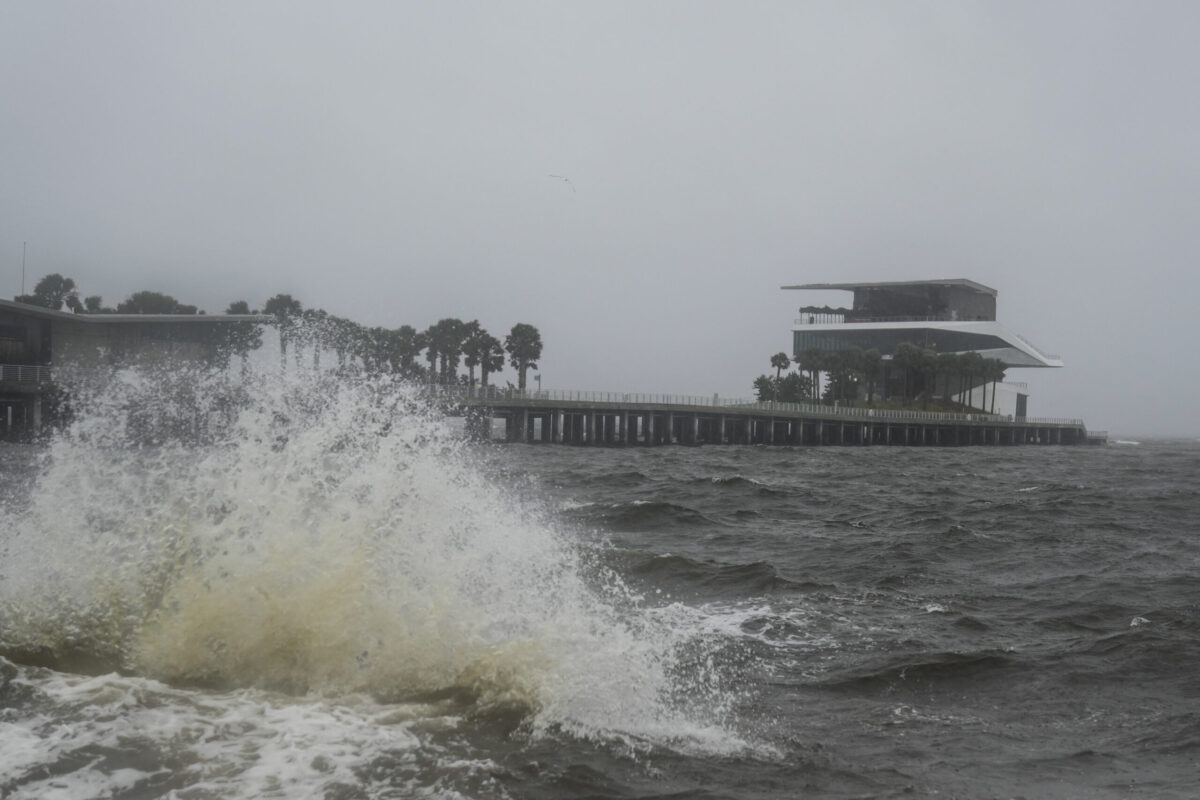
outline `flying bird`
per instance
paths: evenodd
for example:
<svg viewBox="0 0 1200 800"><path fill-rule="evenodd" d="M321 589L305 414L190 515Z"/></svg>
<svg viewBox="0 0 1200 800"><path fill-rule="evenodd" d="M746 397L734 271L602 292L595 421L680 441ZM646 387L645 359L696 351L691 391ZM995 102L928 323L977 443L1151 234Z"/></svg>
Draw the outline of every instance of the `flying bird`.
<svg viewBox="0 0 1200 800"><path fill-rule="evenodd" d="M565 176L553 174L550 174L549 177L555 178L563 181L571 188L572 192L577 192L573 184L569 178Z"/></svg>

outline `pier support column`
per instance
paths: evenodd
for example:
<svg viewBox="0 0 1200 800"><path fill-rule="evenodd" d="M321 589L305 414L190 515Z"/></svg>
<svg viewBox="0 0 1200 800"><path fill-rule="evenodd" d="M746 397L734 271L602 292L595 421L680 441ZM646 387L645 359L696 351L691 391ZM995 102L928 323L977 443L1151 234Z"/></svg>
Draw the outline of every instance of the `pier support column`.
<svg viewBox="0 0 1200 800"><path fill-rule="evenodd" d="M719 416L718 427L717 440L719 444L726 444L726 418L723 414Z"/></svg>

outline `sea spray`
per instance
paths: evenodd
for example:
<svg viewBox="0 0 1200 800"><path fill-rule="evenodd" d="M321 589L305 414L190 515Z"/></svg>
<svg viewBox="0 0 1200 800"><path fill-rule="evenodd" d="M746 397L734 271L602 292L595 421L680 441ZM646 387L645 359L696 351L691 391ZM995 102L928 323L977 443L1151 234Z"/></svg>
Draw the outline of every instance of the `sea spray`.
<svg viewBox="0 0 1200 800"><path fill-rule="evenodd" d="M699 739L727 747L734 739L718 724L728 701L710 658L695 657L703 642L671 622L669 610L646 611L616 576L597 567L543 517L537 504L487 480L464 444L414 388L386 377L349 376L298 370L268 377L163 367L122 371L77 386L72 419L42 453L28 506L4 509L5 566L0 585L0 655L70 669L114 669L185 686L254 687L335 698L364 692L381 701L457 698L472 713L516 710L529 732L563 729L578 735L668 741Z"/></svg>

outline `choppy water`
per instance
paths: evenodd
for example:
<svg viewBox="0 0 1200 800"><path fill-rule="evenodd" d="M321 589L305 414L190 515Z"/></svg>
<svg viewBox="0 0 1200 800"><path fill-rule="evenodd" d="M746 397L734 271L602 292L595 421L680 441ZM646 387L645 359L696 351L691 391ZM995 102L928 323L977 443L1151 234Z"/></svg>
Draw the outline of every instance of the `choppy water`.
<svg viewBox="0 0 1200 800"><path fill-rule="evenodd" d="M1036 797L1193 797L1200 793L1200 545L1200 443L1152 442L1096 448L576 448L520 445L465 447L391 385L273 381L239 386L236 407L216 402L223 384L181 374L166 383L129 377L80 399L77 423L50 445L0 448L0 796L19 798L217 798Z"/></svg>

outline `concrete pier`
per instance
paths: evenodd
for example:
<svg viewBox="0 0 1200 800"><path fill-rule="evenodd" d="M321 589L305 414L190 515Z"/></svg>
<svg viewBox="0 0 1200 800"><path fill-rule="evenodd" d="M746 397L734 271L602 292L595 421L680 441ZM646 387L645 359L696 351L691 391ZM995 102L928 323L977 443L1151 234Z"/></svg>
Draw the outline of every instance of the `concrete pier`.
<svg viewBox="0 0 1200 800"><path fill-rule="evenodd" d="M812 404L768 403L666 395L636 395L611 393L542 391L535 392L466 390L461 387L431 387L437 398L453 414L469 415L471 433L491 435L493 419L504 419L504 437L506 441L587 446L735 445L838 446L920 446L929 447L1097 444L1107 440L1102 431L1090 434L1081 419L1017 418L983 414L964 414L835 407Z"/></svg>

